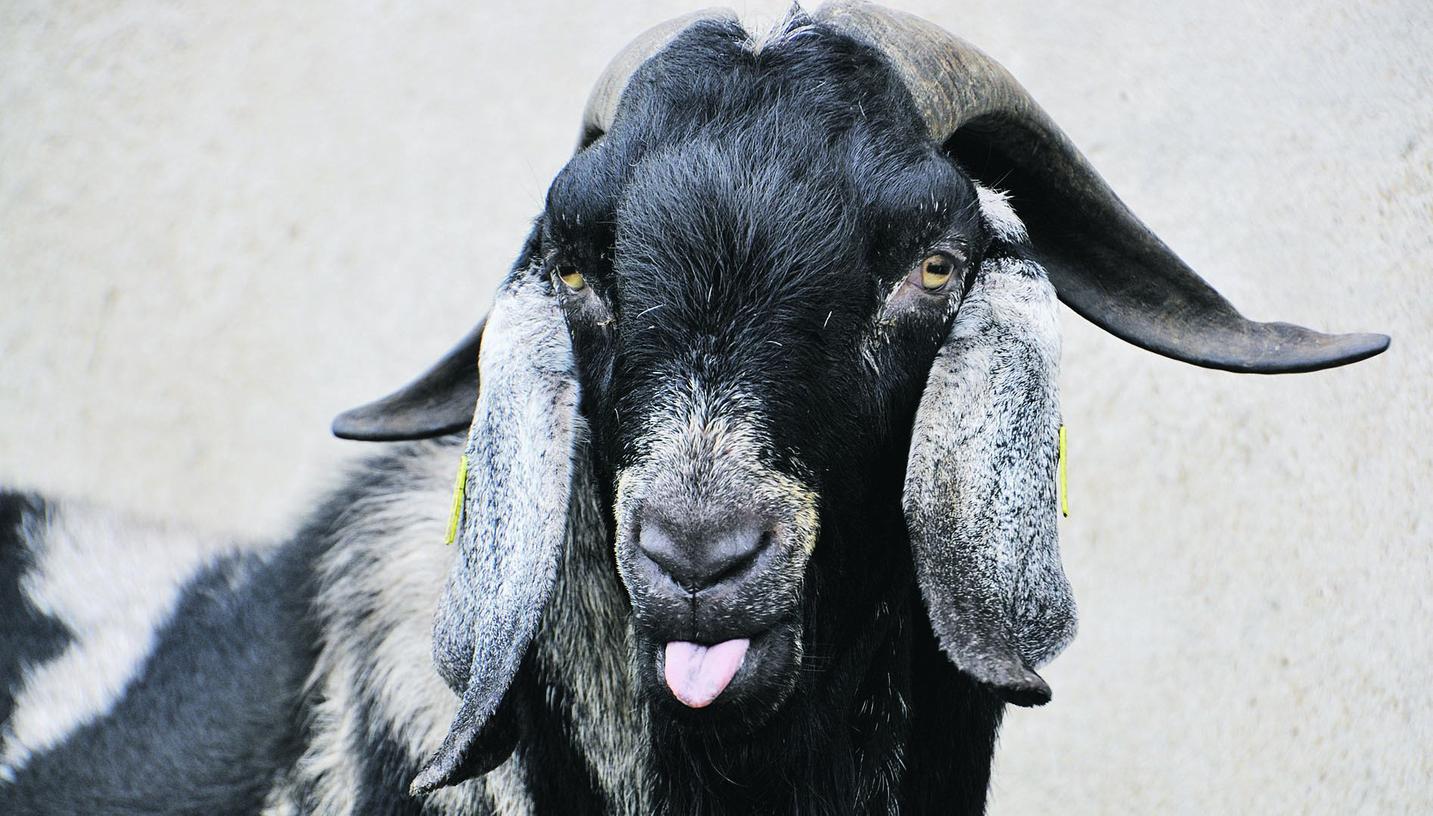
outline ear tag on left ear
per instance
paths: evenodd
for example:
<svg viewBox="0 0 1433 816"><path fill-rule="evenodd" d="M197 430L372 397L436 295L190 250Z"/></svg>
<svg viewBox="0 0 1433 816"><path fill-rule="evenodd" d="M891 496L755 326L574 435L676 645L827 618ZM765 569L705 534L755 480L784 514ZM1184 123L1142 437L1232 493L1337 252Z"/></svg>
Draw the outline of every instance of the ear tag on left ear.
<svg viewBox="0 0 1433 816"><path fill-rule="evenodd" d="M464 505L465 491L467 481L468 459L466 453L461 457L454 489L449 523L445 539L445 545L452 545L455 540Z"/></svg>
<svg viewBox="0 0 1433 816"><path fill-rule="evenodd" d="M1066 427L1061 423L1058 434L1058 464L1057 468L1059 497L1062 516L1069 517L1066 459Z"/></svg>

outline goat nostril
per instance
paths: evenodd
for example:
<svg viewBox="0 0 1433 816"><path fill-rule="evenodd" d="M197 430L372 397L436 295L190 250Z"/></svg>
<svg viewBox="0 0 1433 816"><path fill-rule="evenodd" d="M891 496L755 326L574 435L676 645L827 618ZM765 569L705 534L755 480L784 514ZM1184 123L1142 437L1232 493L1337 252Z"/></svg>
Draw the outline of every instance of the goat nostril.
<svg viewBox="0 0 1433 816"><path fill-rule="evenodd" d="M675 541L661 525L646 523L639 525L636 534L637 546L649 559L665 572L673 575L683 571L682 559Z"/></svg>
<svg viewBox="0 0 1433 816"><path fill-rule="evenodd" d="M710 573L706 583L710 585L738 576L752 564L763 549L771 542L771 531L756 533L754 529L750 531L741 531L731 546L718 545L709 564Z"/></svg>
<svg viewBox="0 0 1433 816"><path fill-rule="evenodd" d="M745 524L718 530L692 533L672 529L660 523L650 522L639 525L636 535L637 548L678 584L689 591L696 591L736 577L745 571L774 539L773 532L754 525Z"/></svg>

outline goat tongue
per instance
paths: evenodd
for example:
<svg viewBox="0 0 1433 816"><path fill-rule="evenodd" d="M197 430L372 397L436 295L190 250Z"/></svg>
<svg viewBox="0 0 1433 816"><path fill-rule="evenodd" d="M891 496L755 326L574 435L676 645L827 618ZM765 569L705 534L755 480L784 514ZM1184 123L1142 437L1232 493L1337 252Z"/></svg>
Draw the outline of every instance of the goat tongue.
<svg viewBox="0 0 1433 816"><path fill-rule="evenodd" d="M711 704L727 687L742 664L750 643L748 638L740 638L709 645L680 641L667 642L665 649L665 681L675 697L687 707L702 708Z"/></svg>

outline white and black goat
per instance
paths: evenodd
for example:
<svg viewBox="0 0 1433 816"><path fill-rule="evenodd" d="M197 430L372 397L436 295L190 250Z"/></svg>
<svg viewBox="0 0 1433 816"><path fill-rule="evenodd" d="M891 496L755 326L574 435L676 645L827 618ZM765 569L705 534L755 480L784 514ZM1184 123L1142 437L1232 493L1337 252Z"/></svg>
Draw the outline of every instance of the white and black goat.
<svg viewBox="0 0 1433 816"><path fill-rule="evenodd" d="M1036 671L1073 637L1074 607L1057 551L1057 297L1116 336L1179 360L1233 371L1298 372L1362 360L1387 346L1381 335L1332 335L1245 320L1127 210L1044 113L999 65L955 37L908 15L842 0L755 39L727 14L707 12L657 27L621 53L595 87L576 153L560 175L486 322L412 386L336 420L339 436L387 442L290 542L264 551L233 551L27 495L0 500L0 811L7 813L981 813L1003 706L1043 704L1051 693ZM443 547L452 473L464 462L455 546Z"/></svg>

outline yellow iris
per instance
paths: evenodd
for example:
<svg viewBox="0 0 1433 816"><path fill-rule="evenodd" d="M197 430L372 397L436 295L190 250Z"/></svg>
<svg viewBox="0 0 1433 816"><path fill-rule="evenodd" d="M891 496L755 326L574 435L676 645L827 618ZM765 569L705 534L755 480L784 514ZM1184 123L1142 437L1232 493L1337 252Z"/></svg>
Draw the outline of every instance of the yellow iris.
<svg viewBox="0 0 1433 816"><path fill-rule="evenodd" d="M937 254L926 257L921 264L921 286L928 290L939 289L948 283L954 271L954 264L946 255Z"/></svg>
<svg viewBox="0 0 1433 816"><path fill-rule="evenodd" d="M558 275L564 285L575 291L585 288L585 280L583 276L576 266L570 265L563 265L558 267Z"/></svg>

